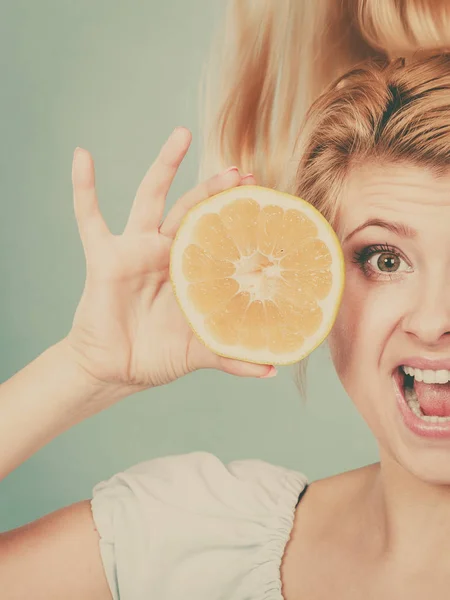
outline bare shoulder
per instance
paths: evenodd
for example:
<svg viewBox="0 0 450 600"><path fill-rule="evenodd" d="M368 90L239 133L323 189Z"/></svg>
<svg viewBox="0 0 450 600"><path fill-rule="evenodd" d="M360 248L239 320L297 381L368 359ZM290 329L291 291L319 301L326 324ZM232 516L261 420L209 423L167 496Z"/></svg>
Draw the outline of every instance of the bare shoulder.
<svg viewBox="0 0 450 600"><path fill-rule="evenodd" d="M350 502L366 492L368 487L372 485L375 476L379 471L379 463L374 463L369 465L359 468L341 473L312 482L309 486L310 499L314 495L314 504L318 509L322 506L329 511L330 507L330 501L338 509L340 505L347 506Z"/></svg>
<svg viewBox="0 0 450 600"><path fill-rule="evenodd" d="M363 512L364 499L379 469L379 462L364 467L315 481L310 483L295 512L294 524L283 556L281 568L281 578L283 586L283 597L289 600L308 597L306 590L311 591L315 597L320 598L320 582L326 577L326 593L324 597L329 597L330 586L336 572L336 578L341 577L343 566L340 561L344 555L348 558L354 550L357 554L358 542L361 535L361 520Z"/></svg>
<svg viewBox="0 0 450 600"><path fill-rule="evenodd" d="M354 515L354 510L366 496L368 490L372 484L375 476L379 470L379 462L335 475L310 483L296 511L294 527L291 537L300 536L304 539L308 535L316 537L325 534L329 536L334 530L338 534L339 525L347 514Z"/></svg>
<svg viewBox="0 0 450 600"><path fill-rule="evenodd" d="M58 599L73 600L81 598L88 600L111 600L111 596L102 565L99 547L99 537L95 527L89 501L82 501L54 512L19 528L0 534L0 588L7 591L6 598L44 597L48 600Z"/></svg>

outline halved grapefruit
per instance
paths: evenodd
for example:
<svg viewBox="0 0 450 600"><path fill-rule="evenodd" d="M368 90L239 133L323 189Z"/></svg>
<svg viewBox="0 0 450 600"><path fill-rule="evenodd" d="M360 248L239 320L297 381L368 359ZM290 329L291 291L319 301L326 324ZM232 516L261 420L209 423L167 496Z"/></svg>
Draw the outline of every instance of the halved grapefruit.
<svg viewBox="0 0 450 600"><path fill-rule="evenodd" d="M307 202L294 196L261 186L251 185L234 187L209 198L195 206L185 215L171 247L170 276L175 296L190 326L198 338L216 354L252 363L285 365L297 362L312 352L327 336L336 318L344 286L344 258L337 236L325 218Z"/></svg>

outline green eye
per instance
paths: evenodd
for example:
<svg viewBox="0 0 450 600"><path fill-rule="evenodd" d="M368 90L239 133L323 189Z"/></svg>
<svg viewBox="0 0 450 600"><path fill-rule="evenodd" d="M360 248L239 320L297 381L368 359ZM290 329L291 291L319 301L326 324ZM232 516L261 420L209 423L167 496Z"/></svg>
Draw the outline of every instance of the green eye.
<svg viewBox="0 0 450 600"><path fill-rule="evenodd" d="M387 244L367 246L360 251L355 252L353 262L357 264L363 272L365 276L375 278L384 274L388 276L399 272L412 271L412 267L407 262L396 248L388 246ZM402 268L402 261L405 265L405 268Z"/></svg>
<svg viewBox="0 0 450 600"><path fill-rule="evenodd" d="M376 265L379 270L383 272L395 272L398 270L401 260L397 255L389 253L383 253L378 255L379 257L376 262ZM377 255L374 253L373 257Z"/></svg>

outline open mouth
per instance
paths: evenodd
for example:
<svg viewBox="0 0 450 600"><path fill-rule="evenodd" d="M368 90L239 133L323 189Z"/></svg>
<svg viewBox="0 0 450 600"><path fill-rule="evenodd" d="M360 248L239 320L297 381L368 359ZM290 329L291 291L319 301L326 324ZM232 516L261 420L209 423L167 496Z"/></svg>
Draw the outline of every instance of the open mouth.
<svg viewBox="0 0 450 600"><path fill-rule="evenodd" d="M406 373L404 366L400 366L395 369L393 377L398 405L404 422L410 430L419 435L429 437L450 437L450 382L440 383L435 382L431 383L416 380L414 376L418 372L412 369L413 375Z"/></svg>
<svg viewBox="0 0 450 600"><path fill-rule="evenodd" d="M449 384L416 382L415 377L406 373L401 365L399 369L403 379L403 391L405 399L409 407L416 416L428 422L450 422L450 416L441 413L446 409L445 404L448 393ZM422 395L425 386L432 386L433 389L427 391L427 401L423 400L422 405L418 397ZM434 396L434 403L431 407L430 400L430 391ZM422 409L425 403L426 408ZM440 394L444 397L439 398ZM415 389L419 386L419 390ZM429 414L431 412L434 414Z"/></svg>

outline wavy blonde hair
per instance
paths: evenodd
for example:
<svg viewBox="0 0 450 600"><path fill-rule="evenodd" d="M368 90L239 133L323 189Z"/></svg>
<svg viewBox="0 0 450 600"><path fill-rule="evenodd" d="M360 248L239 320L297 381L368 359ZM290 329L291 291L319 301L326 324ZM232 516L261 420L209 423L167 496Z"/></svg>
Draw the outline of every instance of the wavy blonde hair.
<svg viewBox="0 0 450 600"><path fill-rule="evenodd" d="M214 32L211 50L202 75L200 94L200 118L202 141L199 180L203 180L231 165L239 166L241 173L253 172L258 184L303 197L315 206L336 226L338 193L351 162L375 155L389 159L407 159L437 166L450 146L450 138L443 123L443 111L449 110L445 97L448 92L448 56L417 63L425 55L450 48L450 8L446 0L292 0L228 0L220 27ZM306 361L298 364L297 381L302 396L306 397ZM441 91L433 86L432 78L440 81Z"/></svg>

